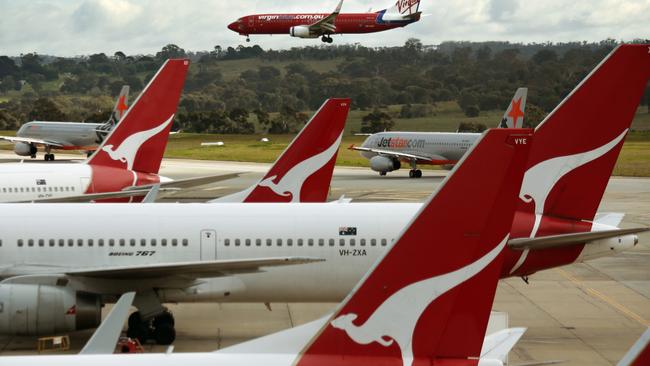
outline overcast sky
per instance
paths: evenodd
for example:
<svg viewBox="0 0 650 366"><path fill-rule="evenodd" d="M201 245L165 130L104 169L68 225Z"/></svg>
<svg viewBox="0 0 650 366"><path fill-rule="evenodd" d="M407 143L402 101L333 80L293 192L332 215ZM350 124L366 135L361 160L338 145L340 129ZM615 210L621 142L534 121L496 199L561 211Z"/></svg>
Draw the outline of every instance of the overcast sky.
<svg viewBox="0 0 650 366"><path fill-rule="evenodd" d="M174 43L187 50L210 50L216 45L227 47L245 43L244 38L227 29L226 25L241 16L254 13L279 12L331 12L338 0L311 1L285 0L281 1L263 0L189 0L183 1L161 0L0 0L0 54L9 55L31 52L63 56L84 55L102 52L111 55L118 50L129 54L153 54L169 43ZM495 40L521 42L597 41L608 38L627 40L638 38L650 38L650 0L553 0L535 1L499 0L453 0L439 1L423 0L421 10L428 15L419 22L404 28L376 34L335 36L335 44L359 42L367 46L400 45L409 37L419 38L426 44L437 44L443 41L480 41ZM263 36L252 36L252 44L274 49L321 44L320 40L291 38L287 35ZM345 0L342 12L364 12L371 8L375 11L385 8L394 2L389 0Z"/></svg>

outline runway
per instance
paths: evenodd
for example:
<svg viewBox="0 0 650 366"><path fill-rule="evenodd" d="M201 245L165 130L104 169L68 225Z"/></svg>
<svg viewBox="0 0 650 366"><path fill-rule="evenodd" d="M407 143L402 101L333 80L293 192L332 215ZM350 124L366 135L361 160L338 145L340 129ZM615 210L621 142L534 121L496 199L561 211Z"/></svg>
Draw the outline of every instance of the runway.
<svg viewBox="0 0 650 366"><path fill-rule="evenodd" d="M511 326L528 326L528 331L510 355L511 364L565 360L567 365L614 365L650 324L650 233L643 233L636 248L623 254L541 272L530 277L530 285L518 278L501 280L493 309L509 313ZM336 304L271 304L272 311L268 311L262 304L182 304L170 306L176 317L177 331L176 352L209 351L310 321L327 313ZM435 189L449 172L438 170L425 170L422 179L409 179L406 169L382 177L366 168L336 167L330 197L336 199L342 196L358 201L422 201ZM162 197L163 201L202 201L243 189L256 182L270 165L266 164L165 159L160 173L171 178L182 178L225 173L244 172L239 178ZM613 177L610 181L599 212L626 212L622 227L650 226L650 179ZM0 355L32 353L35 347L35 338L0 337ZM71 334L73 350L79 350L92 331ZM165 347L147 345L147 351L164 352ZM0 153L0 162L16 158L8 153ZM66 157L58 154L57 159Z"/></svg>

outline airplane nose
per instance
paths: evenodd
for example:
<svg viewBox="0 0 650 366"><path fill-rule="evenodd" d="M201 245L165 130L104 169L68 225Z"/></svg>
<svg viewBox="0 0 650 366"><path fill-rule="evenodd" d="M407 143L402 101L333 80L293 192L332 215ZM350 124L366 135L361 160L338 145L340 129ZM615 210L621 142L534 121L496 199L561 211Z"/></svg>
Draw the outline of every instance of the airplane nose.
<svg viewBox="0 0 650 366"><path fill-rule="evenodd" d="M239 32L238 31L237 27L238 23L236 20L235 22L233 22L228 25L228 29L229 29L235 32Z"/></svg>

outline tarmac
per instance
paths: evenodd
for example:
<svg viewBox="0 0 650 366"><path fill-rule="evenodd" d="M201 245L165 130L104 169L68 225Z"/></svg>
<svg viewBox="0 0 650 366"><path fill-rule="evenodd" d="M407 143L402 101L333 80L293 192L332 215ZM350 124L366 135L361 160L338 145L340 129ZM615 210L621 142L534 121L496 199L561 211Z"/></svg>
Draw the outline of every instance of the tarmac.
<svg viewBox="0 0 650 366"><path fill-rule="evenodd" d="M618 255L540 272L529 277L529 285L517 277L500 281L493 309L508 313L510 326L527 326L528 331L510 354L510 365L555 361L568 365L615 365L650 324L650 232L639 235L639 244L632 250ZM169 304L176 318L177 336L174 352L210 351L268 334L316 319L334 308L336 304L272 303L270 311L262 304ZM358 201L400 201L421 202L439 185L448 172L441 170L425 170L423 179L409 179L406 168L382 177L366 168L336 167L330 197L336 199L342 196ZM203 201L243 189L256 182L268 168L270 164L165 159L160 173L172 179L241 172L241 177L192 190L165 195L160 201ZM622 227L650 226L650 178L612 177L600 207L599 212L625 212ZM0 355L35 353L36 338L0 337ZM93 331L71 333L72 352L78 351ZM164 352L167 347L146 345L147 352ZM0 153L0 162L16 159L8 153ZM57 155L57 160L66 157Z"/></svg>

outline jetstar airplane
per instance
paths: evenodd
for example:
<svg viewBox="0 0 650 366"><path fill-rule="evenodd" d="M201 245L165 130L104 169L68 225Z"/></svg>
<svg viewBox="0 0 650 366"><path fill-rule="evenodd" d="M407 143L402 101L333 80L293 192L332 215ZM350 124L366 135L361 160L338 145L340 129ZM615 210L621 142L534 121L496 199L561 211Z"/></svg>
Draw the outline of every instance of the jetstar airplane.
<svg viewBox="0 0 650 366"><path fill-rule="evenodd" d="M448 165L455 164L467 151L472 144L480 137L481 133L453 133L431 132L400 132L389 131L372 134L366 139L361 146L350 146L349 149L359 151L361 155L369 160L371 169L378 172L383 176L390 172L401 168L401 162L406 162L410 164L409 178L422 178L422 171L417 168L417 164L438 165ZM498 127L505 128L518 128L523 126L527 92L527 88L518 88Z"/></svg>
<svg viewBox="0 0 650 366"><path fill-rule="evenodd" d="M420 208L421 204L375 203L333 204L306 203L282 204L226 204L203 204L91 205L87 204L6 204L0 215L0 294L6 312L0 314L0 333L29 335L62 332L96 326L101 303L127 291L137 291L135 306L139 309L129 320L129 334L140 339L151 337L164 344L174 340L173 316L161 305L166 302L308 302L340 301L371 265L386 249ZM637 242L636 233L647 229L617 229L621 216L605 215L594 219L620 149L650 75L650 56L645 45L624 45L616 48L535 130L535 140L530 153L501 273L501 277L520 276L524 278L538 271L631 249ZM28 319L15 314L37 313L52 308L45 295L60 296L62 311L44 312L42 316ZM455 204L471 204L481 197L474 192L485 184L481 182L465 189L472 194ZM499 163L500 156L485 156L487 166ZM74 305L85 310L74 315L64 311ZM287 264L320 261L306 266L283 266ZM260 275L260 267L270 267Z"/></svg>
<svg viewBox="0 0 650 366"><path fill-rule="evenodd" d="M54 366L95 365L163 365L189 364L194 365L367 365L388 364L503 365L502 359L482 359L482 347L507 242L531 142L531 130L496 129L487 133L474 149L475 153L468 156L421 208L392 245L371 268L359 283L331 315L304 325L211 353L112 355L86 353L81 355L3 357L2 361L15 366L42 364ZM476 200L462 199L467 188L475 186L476 180L483 183L476 188ZM436 237L427 234L436 231Z"/></svg>
<svg viewBox="0 0 650 366"><path fill-rule="evenodd" d="M405 26L420 20L421 13L419 9L420 0L399 0L391 7L377 12L359 13L340 13L343 1L340 1L333 13L265 14L247 15L228 25L229 29L241 35L245 35L248 43L250 34L287 34L293 37L306 38L316 38L320 37L323 42L332 43L332 34L370 33L383 31Z"/></svg>
<svg viewBox="0 0 650 366"><path fill-rule="evenodd" d="M60 122L34 121L23 124L17 132L15 137L11 136L0 136L0 140L10 141L15 144L14 151L18 156L29 156L34 159L38 150L36 146L43 146L45 150L44 160L49 161L54 160L54 156L51 152L52 149L65 150L86 150L89 154L96 149L110 131L120 120L127 110L129 87L123 86L119 95L112 113L108 121L103 123Z"/></svg>

